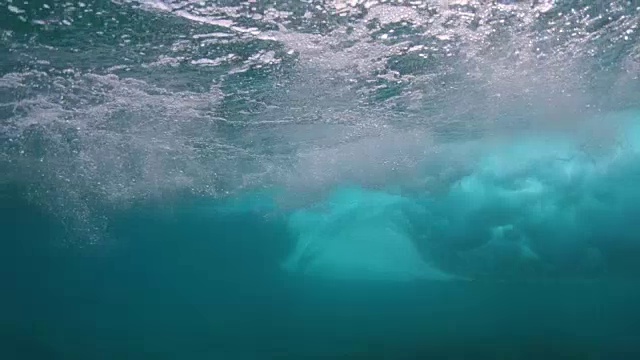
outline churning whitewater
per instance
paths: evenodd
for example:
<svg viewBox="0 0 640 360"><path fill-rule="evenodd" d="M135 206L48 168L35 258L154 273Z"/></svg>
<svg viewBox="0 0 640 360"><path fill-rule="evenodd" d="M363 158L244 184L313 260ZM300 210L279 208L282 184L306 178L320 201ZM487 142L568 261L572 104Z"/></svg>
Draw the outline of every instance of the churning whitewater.
<svg viewBox="0 0 640 360"><path fill-rule="evenodd" d="M635 0L122 0L101 1L0 0L0 288L0 358L7 359L494 359L630 359L640 355L639 277L640 273L640 3Z"/></svg>

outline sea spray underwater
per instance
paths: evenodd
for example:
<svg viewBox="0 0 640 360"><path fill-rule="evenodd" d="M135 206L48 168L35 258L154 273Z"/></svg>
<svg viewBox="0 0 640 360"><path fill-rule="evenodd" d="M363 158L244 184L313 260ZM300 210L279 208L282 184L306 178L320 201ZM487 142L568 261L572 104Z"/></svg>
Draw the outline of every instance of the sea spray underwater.
<svg viewBox="0 0 640 360"><path fill-rule="evenodd" d="M633 179L637 162L637 128L621 126L620 135L610 139L611 147L592 153L585 151L570 138L537 135L533 138L499 143L484 151L476 150L478 157L469 164L465 172L446 184L435 184L436 192L431 192L429 180L436 174L429 172L420 193L410 193L405 196L358 189L342 190L328 200L314 216L305 210L295 212L290 218L290 226L298 236L301 252L315 253L307 266L313 266L315 255L322 262L323 246L334 247L341 254L327 255L339 261L342 256L357 257L344 262L354 265L379 251L386 260L376 259L373 266L396 261L381 270L388 274L404 269L402 277L410 278L418 276L423 270L410 271L412 256L395 254L394 247L404 248L404 242L417 242L428 254L430 249L445 257L440 259L445 267L455 269L472 278L491 275L503 278L538 276L593 276L604 270L605 262L617 264L621 261L606 258L622 251L627 256L637 251L633 235L626 235L634 226L638 194ZM619 115L630 123L639 118L637 112ZM443 274L436 272L431 277L440 279ZM339 275L347 275L349 271L344 270Z"/></svg>
<svg viewBox="0 0 640 360"><path fill-rule="evenodd" d="M639 266L640 84L639 4L634 1L217 1L97 1L67 2L0 0L0 285L0 356L9 359L176 359L275 359L326 358L359 359L632 358L640 353Z"/></svg>

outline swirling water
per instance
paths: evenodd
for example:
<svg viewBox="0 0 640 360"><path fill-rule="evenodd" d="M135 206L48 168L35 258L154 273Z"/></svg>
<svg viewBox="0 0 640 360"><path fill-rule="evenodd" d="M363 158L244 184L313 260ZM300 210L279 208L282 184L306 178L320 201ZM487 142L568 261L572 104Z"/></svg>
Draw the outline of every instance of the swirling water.
<svg viewBox="0 0 640 360"><path fill-rule="evenodd" d="M0 7L0 355L4 359L429 359L631 359L640 355L640 222L640 37L640 3L636 1L536 0L419 0L247 1L141 0L87 1L1 0Z"/></svg>

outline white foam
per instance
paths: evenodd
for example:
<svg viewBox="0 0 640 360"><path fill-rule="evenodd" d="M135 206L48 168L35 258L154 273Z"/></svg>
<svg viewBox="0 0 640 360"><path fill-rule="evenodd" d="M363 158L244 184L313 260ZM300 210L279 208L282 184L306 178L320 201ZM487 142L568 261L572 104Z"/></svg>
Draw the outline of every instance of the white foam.
<svg viewBox="0 0 640 360"><path fill-rule="evenodd" d="M380 280L403 281L419 279L444 280L453 278L424 261L413 243L409 233L409 224L405 212L407 207L413 207L408 200L399 196L378 192L372 192L356 189L348 189L337 192L325 205L327 209L302 210L292 215L289 225L292 231L298 235L298 242L294 251L284 263L284 268L290 271L318 277L356 280Z"/></svg>

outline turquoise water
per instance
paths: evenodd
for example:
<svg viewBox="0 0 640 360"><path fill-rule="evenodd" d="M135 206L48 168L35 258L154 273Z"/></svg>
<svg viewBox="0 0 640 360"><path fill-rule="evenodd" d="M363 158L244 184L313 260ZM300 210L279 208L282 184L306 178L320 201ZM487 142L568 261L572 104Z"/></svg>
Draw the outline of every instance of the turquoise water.
<svg viewBox="0 0 640 360"><path fill-rule="evenodd" d="M69 2L0 0L0 357L4 359L630 359L640 356L640 238L640 98L639 4L634 1L283 1L101 1Z"/></svg>

